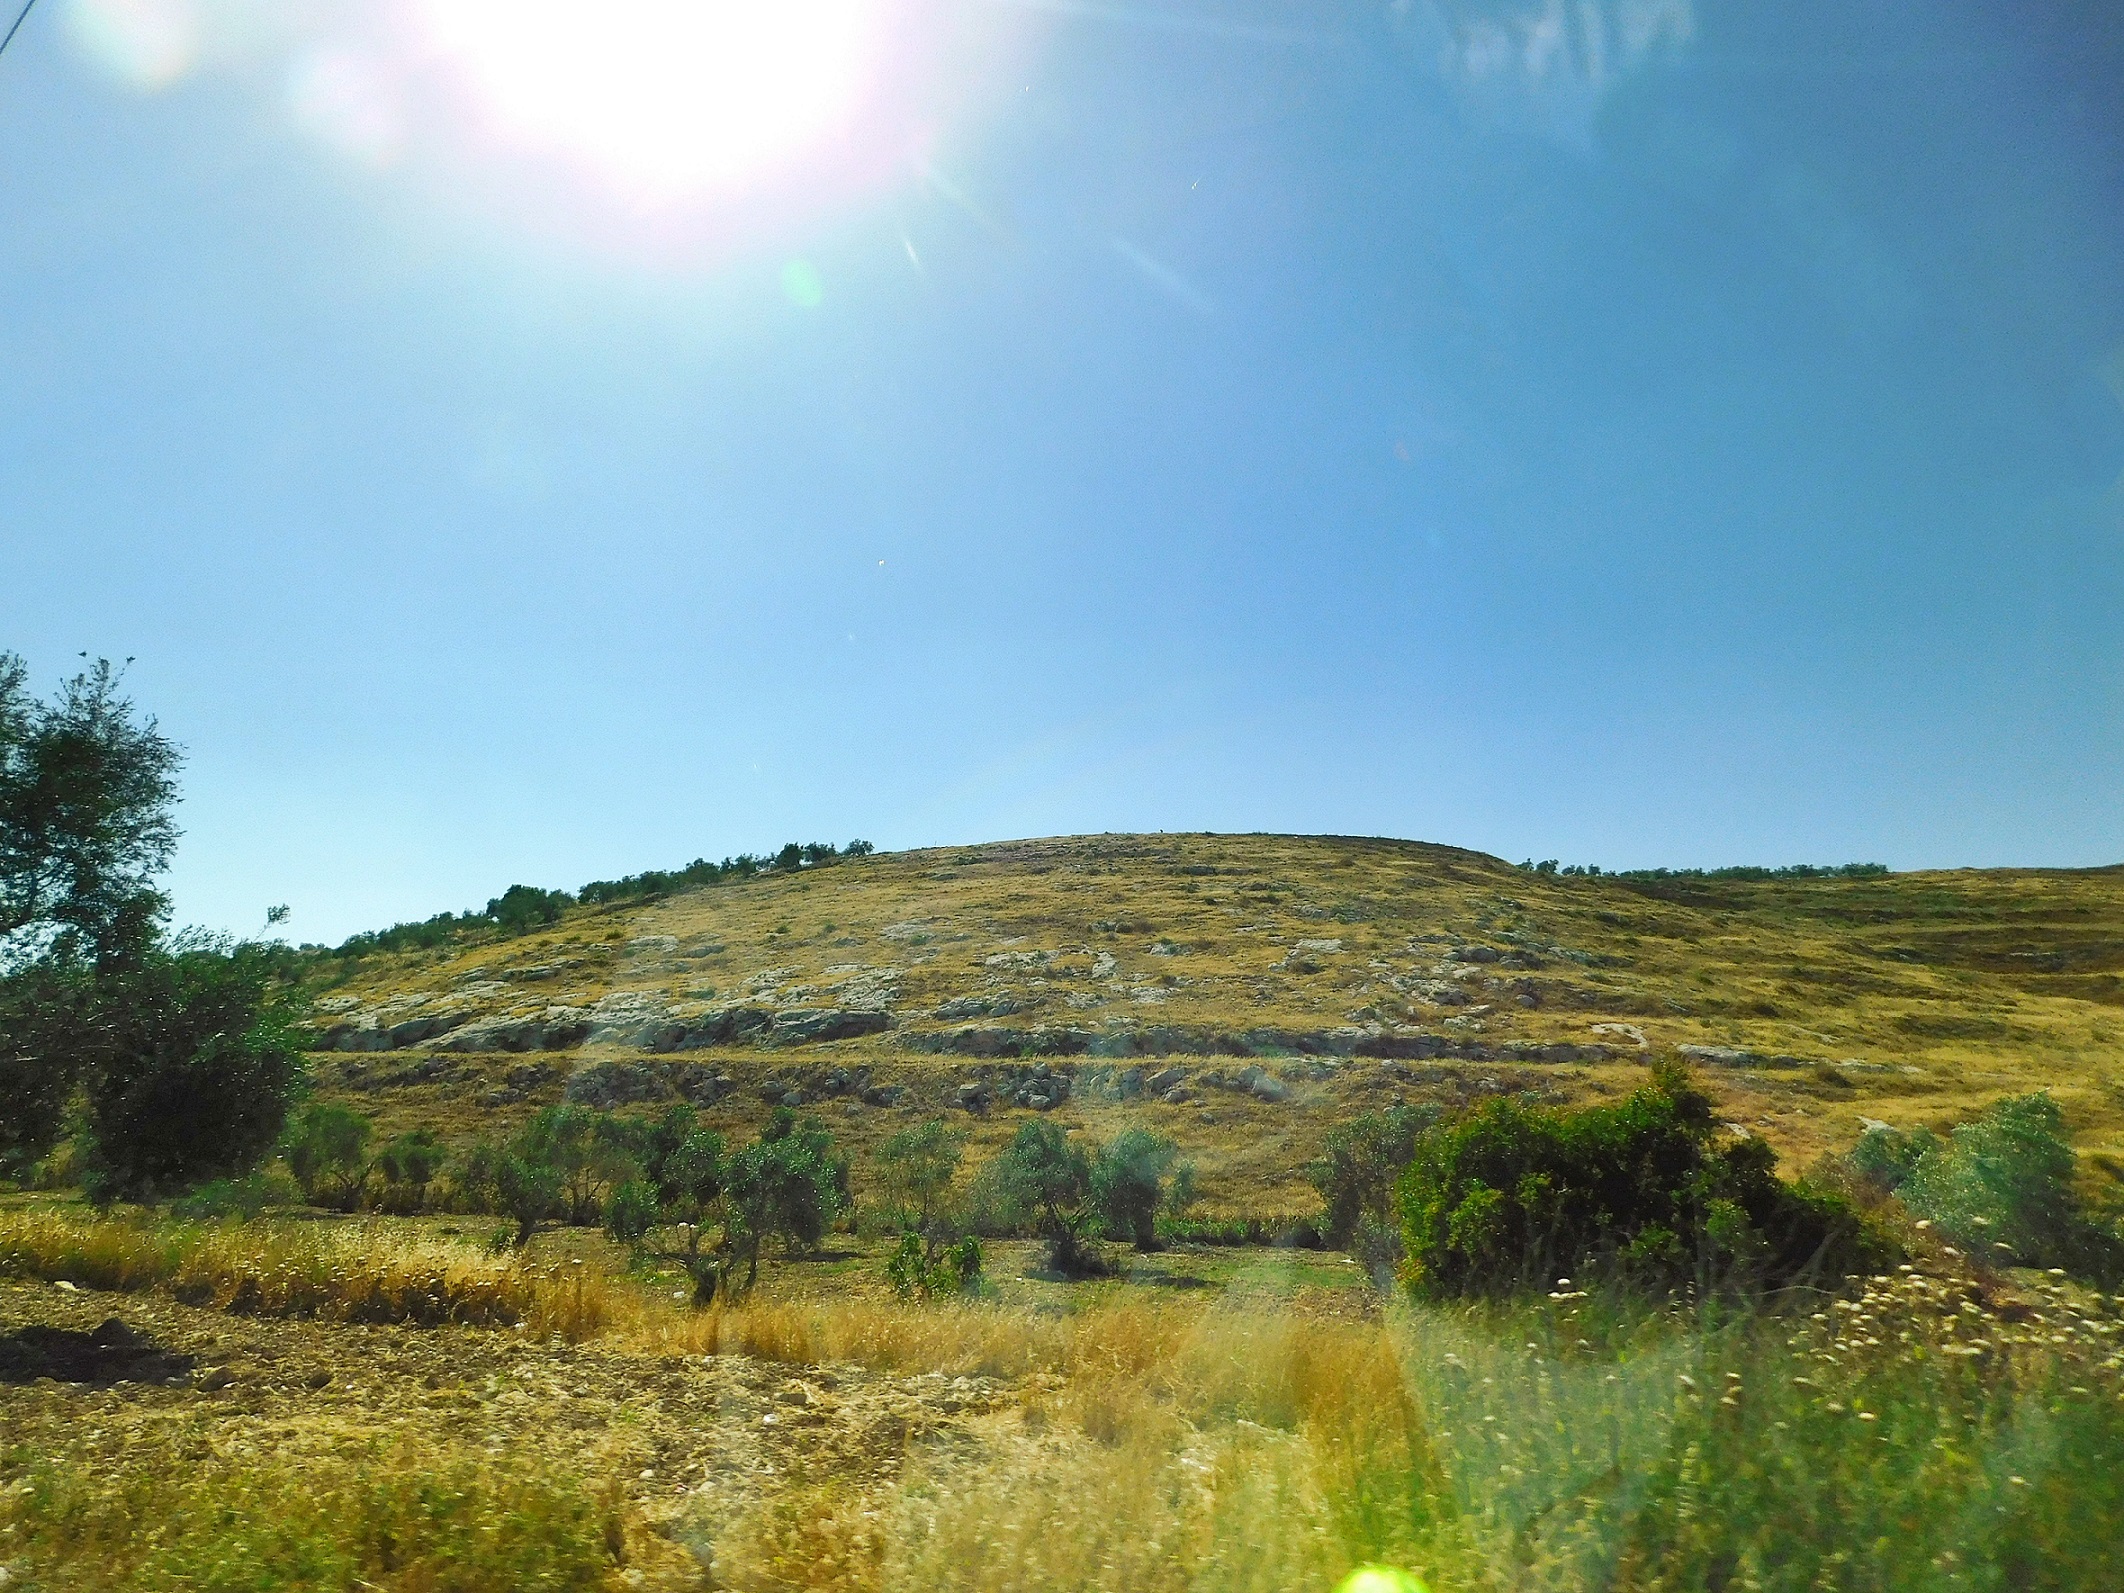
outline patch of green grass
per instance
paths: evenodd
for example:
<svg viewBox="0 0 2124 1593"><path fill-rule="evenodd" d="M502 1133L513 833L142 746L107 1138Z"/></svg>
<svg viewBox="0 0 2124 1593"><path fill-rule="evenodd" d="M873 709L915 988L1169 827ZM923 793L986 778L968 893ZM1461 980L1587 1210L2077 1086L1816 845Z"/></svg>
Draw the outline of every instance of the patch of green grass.
<svg viewBox="0 0 2124 1593"><path fill-rule="evenodd" d="M373 1588L439 1593L573 1593L602 1587L625 1538L617 1523L565 1475L524 1473L465 1463L437 1471L385 1457L319 1474L285 1467L206 1464L174 1472L145 1466L112 1475L18 1452L0 1461L8 1486L0 1498L0 1549L12 1583L45 1593L343 1593Z"/></svg>

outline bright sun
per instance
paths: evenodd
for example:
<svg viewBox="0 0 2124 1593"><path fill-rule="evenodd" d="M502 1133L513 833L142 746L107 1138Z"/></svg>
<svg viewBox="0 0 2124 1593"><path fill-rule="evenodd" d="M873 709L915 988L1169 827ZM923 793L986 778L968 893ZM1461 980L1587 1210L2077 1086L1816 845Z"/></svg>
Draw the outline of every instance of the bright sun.
<svg viewBox="0 0 2124 1593"><path fill-rule="evenodd" d="M809 152L854 122L878 69L886 40L881 0L604 0L591 5L550 0L414 0L427 45L470 91L480 114L499 136L585 165L616 186L647 201L664 202L747 186Z"/></svg>

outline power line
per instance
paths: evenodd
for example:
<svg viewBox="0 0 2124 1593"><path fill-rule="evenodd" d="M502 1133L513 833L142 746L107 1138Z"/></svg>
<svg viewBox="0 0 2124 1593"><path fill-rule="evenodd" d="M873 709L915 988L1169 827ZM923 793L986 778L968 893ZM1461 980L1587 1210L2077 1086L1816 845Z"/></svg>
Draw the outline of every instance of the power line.
<svg viewBox="0 0 2124 1593"><path fill-rule="evenodd" d="M4 38L0 38L0 53L4 53L34 6L37 0L25 0L25 3Z"/></svg>

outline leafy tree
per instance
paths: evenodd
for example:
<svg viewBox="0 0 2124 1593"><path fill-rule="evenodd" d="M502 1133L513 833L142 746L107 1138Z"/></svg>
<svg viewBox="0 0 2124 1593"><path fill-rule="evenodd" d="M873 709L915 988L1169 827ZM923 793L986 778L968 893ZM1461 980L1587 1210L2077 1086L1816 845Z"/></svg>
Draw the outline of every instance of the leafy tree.
<svg viewBox="0 0 2124 1593"><path fill-rule="evenodd" d="M88 968L42 959L0 980L0 1139L0 1175L18 1174L46 1154L58 1139L84 1063L97 1038L96 985Z"/></svg>
<svg viewBox="0 0 2124 1593"><path fill-rule="evenodd" d="M79 1059L85 1075L82 1159L84 1184L95 1198L150 1199L207 1180L240 1176L257 1168L279 1140L289 1107L302 1082L301 1062L288 1013L270 997L272 959L260 948L194 940L146 952L97 972Z"/></svg>
<svg viewBox="0 0 2124 1593"><path fill-rule="evenodd" d="M1178 1145L1145 1129L1136 1126L1125 1131L1098 1155L1092 1164L1092 1191L1108 1237L1131 1240L1139 1251L1148 1251L1157 1248L1156 1220L1161 1208L1165 1177L1178 1158Z"/></svg>
<svg viewBox="0 0 2124 1593"><path fill-rule="evenodd" d="M502 1213L513 1218L518 1225L512 1241L517 1250L527 1246L541 1221L553 1213L563 1199L563 1180L560 1171L550 1163L527 1158L512 1147L493 1155L489 1165L496 1204Z"/></svg>
<svg viewBox="0 0 2124 1593"><path fill-rule="evenodd" d="M719 1253L703 1258L702 1242L724 1192L725 1150L722 1135L699 1126L697 1112L689 1105L675 1105L637 1134L634 1152L643 1169L643 1186L650 1199L649 1209L630 1212L625 1221L647 1221L637 1239L646 1237L652 1227L662 1225L677 1229L685 1238L679 1256L694 1279L697 1304L710 1304L720 1280L723 1262ZM614 1195L612 1204L618 1206L624 1187ZM629 1197L639 1204L642 1195Z"/></svg>
<svg viewBox="0 0 2124 1593"><path fill-rule="evenodd" d="M877 1151L874 1162L880 1193L896 1226L929 1239L946 1229L952 1188L963 1157L964 1133L939 1119L895 1132Z"/></svg>
<svg viewBox="0 0 2124 1593"><path fill-rule="evenodd" d="M745 1289L755 1282L762 1244L777 1239L791 1252L814 1248L847 1203L847 1164L835 1156L831 1134L814 1121L797 1117L786 1108L777 1110L759 1139L730 1155L723 1171L724 1251L731 1266L741 1259L746 1265Z"/></svg>
<svg viewBox="0 0 2124 1593"><path fill-rule="evenodd" d="M370 1170L367 1151L373 1128L370 1120L337 1103L313 1102L303 1108L292 1125L283 1151L289 1168L306 1198L312 1203L351 1212L358 1204Z"/></svg>
<svg viewBox="0 0 2124 1593"><path fill-rule="evenodd" d="M40 704L28 693L26 664L15 654L0 652L0 963L54 950L90 963L134 951L166 910L166 900L151 882L169 863L178 834L173 817L180 754L151 720L136 721L132 703L121 694L119 672L102 660L63 684L55 701Z"/></svg>
<svg viewBox="0 0 2124 1593"><path fill-rule="evenodd" d="M791 842L784 845L776 855L774 861L774 866L778 871L795 872L802 866L804 858L804 848L798 843Z"/></svg>
<svg viewBox="0 0 2124 1593"><path fill-rule="evenodd" d="M67 682L49 704L32 698L21 658L0 653L0 1170L18 1169L51 1149L77 1091L83 1099L81 1160L87 1185L98 1198L144 1197L251 1172L276 1143L301 1074L287 1014L272 996L285 951L195 937L168 942L161 933L168 900L153 884L174 850L177 750L121 693L119 671L100 661Z"/></svg>
<svg viewBox="0 0 2124 1593"><path fill-rule="evenodd" d="M1382 1113L1362 1115L1329 1131L1320 1154L1306 1166L1306 1176L1320 1194L1324 1205L1323 1238L1332 1248L1348 1248L1366 1217L1381 1228L1394 1221L1394 1182L1412 1159L1418 1135L1439 1118L1436 1106L1395 1106Z"/></svg>
<svg viewBox="0 0 2124 1593"><path fill-rule="evenodd" d="M376 1165L390 1185L404 1187L408 1192L410 1209L417 1211L425 1204L427 1189L447 1160L447 1150L429 1129L421 1128L401 1134L385 1145L376 1159Z"/></svg>
<svg viewBox="0 0 2124 1593"><path fill-rule="evenodd" d="M1059 1126L1046 1120L1022 1124L1008 1147L992 1162L994 1184L1004 1199L1025 1213L1048 1248L1049 1262L1055 1271L1075 1275L1097 1270L1099 1263L1086 1241L1101 1216L1094 1198L1092 1158L1083 1147L1072 1143Z"/></svg>
<svg viewBox="0 0 2124 1593"><path fill-rule="evenodd" d="M627 1127L610 1116L571 1104L545 1107L529 1121L513 1149L521 1159L550 1168L556 1176L567 1221L584 1227L598 1222L605 1194L640 1171L629 1152Z"/></svg>
<svg viewBox="0 0 2124 1593"><path fill-rule="evenodd" d="M488 901L485 914L507 933L520 934L556 922L573 899L565 891L551 891L519 884L510 886L500 897Z"/></svg>

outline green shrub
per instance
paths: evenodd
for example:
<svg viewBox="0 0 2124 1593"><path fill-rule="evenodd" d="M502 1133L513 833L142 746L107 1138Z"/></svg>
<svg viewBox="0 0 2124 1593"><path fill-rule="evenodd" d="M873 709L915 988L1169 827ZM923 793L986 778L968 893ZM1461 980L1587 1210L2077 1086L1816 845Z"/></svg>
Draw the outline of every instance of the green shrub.
<svg viewBox="0 0 2124 1593"><path fill-rule="evenodd" d="M972 1219L966 1203L954 1200L954 1187L963 1154L964 1133L939 1119L896 1132L877 1151L874 1164L883 1213L903 1237L886 1270L901 1297L926 1297L967 1288L979 1272L979 1245L967 1230ZM956 1269L950 1258L955 1254L972 1257L972 1272Z"/></svg>
<svg viewBox="0 0 2124 1593"><path fill-rule="evenodd" d="M1710 1100L1676 1066L1660 1065L1651 1084L1620 1103L1570 1111L1533 1108L1502 1098L1421 1132L1399 1187L1407 1282L1420 1297L1499 1293L1605 1267L1652 1285L1731 1283L1777 1286L1816 1278L1826 1282L1885 1263L1889 1249L1840 1198L1778 1180L1774 1152L1760 1140L1721 1137Z"/></svg>
<svg viewBox="0 0 2124 1593"><path fill-rule="evenodd" d="M1306 1168L1307 1179L1321 1195L1324 1210L1320 1229L1330 1247L1349 1247L1365 1218L1381 1229L1395 1227L1394 1184L1413 1156L1416 1137L1439 1119L1439 1108L1427 1105L1394 1107L1383 1113L1366 1114L1334 1128L1326 1135L1321 1153Z"/></svg>
<svg viewBox="0 0 2124 1593"><path fill-rule="evenodd" d="M615 1241L630 1245L638 1243L648 1235L659 1215L660 1203L656 1186L643 1179L631 1179L617 1186L605 1204L604 1225L607 1232Z"/></svg>
<svg viewBox="0 0 2124 1593"><path fill-rule="evenodd" d="M1138 1127L1127 1129L1093 1158L1091 1178L1092 1192L1107 1238L1132 1242L1140 1252L1157 1248L1156 1222L1164 1200L1166 1177L1178 1158L1178 1146L1169 1140Z"/></svg>
<svg viewBox="0 0 2124 1593"><path fill-rule="evenodd" d="M182 1221L208 1221L232 1217L249 1221L269 1207L290 1205L302 1198L300 1190L286 1174L275 1171L250 1175L242 1179L218 1180L202 1185L171 1204L170 1215Z"/></svg>
<svg viewBox="0 0 2124 1593"><path fill-rule="evenodd" d="M376 1158L376 1167L386 1181L386 1203L391 1209L415 1213L425 1206L428 1188L447 1161L447 1150L430 1130L420 1128L401 1134L385 1145Z"/></svg>
<svg viewBox="0 0 2124 1593"><path fill-rule="evenodd" d="M1996 1263L2064 1266L2102 1276L2124 1271L2124 1247L2113 1232L2087 1219L2073 1190L2077 1159L2063 1132L2062 1112L2048 1094L2040 1092L1997 1100L1972 1123L1955 1128L1944 1143L1928 1135L1896 1190L1907 1209L1983 1260ZM1872 1131L1853 1153L1854 1163L1867 1153Z"/></svg>
<svg viewBox="0 0 2124 1593"><path fill-rule="evenodd" d="M302 1082L302 1066L286 1013L271 996L272 964L265 950L196 939L142 952L96 974L93 1042L86 1067L80 1162L84 1186L98 1199L149 1199L206 1181L243 1176L259 1167L281 1136L288 1108Z"/></svg>
<svg viewBox="0 0 2124 1593"><path fill-rule="evenodd" d="M1881 1193L1893 1193L1900 1189L1925 1154L1937 1145L1937 1138L1924 1128L1908 1132L1877 1124L1865 1130L1847 1159L1850 1170L1869 1187Z"/></svg>
<svg viewBox="0 0 2124 1593"><path fill-rule="evenodd" d="M969 1234L934 1251L921 1234L911 1229L902 1233L900 1244L888 1263L887 1274L899 1296L904 1299L930 1299L970 1292L978 1287L983 1259L978 1240Z"/></svg>
<svg viewBox="0 0 2124 1593"><path fill-rule="evenodd" d="M1049 1267L1068 1276L1088 1275L1103 1270L1103 1263L1089 1240L1103 1220L1095 1195L1093 1158L1085 1147L1072 1143L1057 1123L1041 1120L1021 1124L1009 1146L984 1169L983 1187L997 1216L1015 1215L1047 1243Z"/></svg>
<svg viewBox="0 0 2124 1593"><path fill-rule="evenodd" d="M357 1206L369 1172L367 1149L373 1127L368 1119L337 1103L318 1101L305 1106L291 1126L283 1151L290 1171L310 1203L349 1212Z"/></svg>

